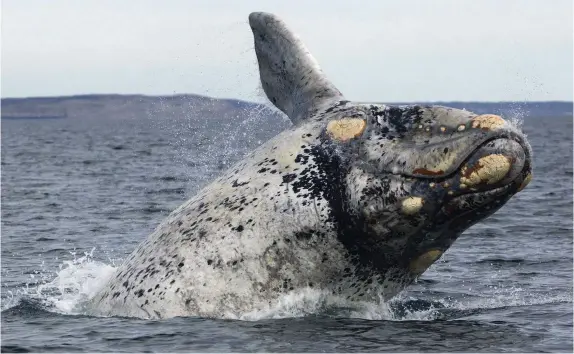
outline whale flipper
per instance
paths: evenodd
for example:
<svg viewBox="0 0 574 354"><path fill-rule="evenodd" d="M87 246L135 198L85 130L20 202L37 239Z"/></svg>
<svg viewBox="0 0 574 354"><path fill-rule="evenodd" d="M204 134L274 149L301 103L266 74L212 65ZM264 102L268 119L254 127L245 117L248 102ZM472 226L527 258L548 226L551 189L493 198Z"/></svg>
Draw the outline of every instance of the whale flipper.
<svg viewBox="0 0 574 354"><path fill-rule="evenodd" d="M327 101L343 100L341 92L326 78L316 61L298 37L288 29L284 22L272 14L261 12L254 12L249 15L249 21L254 37L255 50L258 61L261 81L264 91L271 102L288 116L294 124L309 116L312 111Z"/></svg>

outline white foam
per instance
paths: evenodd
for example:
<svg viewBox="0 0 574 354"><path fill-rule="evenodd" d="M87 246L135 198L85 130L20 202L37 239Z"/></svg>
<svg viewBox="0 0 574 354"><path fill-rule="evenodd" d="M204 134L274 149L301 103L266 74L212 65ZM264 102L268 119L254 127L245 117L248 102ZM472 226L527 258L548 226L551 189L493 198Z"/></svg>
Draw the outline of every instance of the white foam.
<svg viewBox="0 0 574 354"><path fill-rule="evenodd" d="M51 281L43 280L32 286L28 284L24 287L15 293L10 292L4 302L2 311L18 304L21 298L26 297L34 300L38 300L47 310L65 314L75 314L79 313L79 309L78 305L91 298L101 289L116 269L113 265L93 260L93 256L94 248L89 253L85 252L82 256L77 257L75 253L71 252L73 259L64 261L59 267L55 277ZM46 277L45 272L42 277Z"/></svg>
<svg viewBox="0 0 574 354"><path fill-rule="evenodd" d="M480 309L492 309L508 307L528 306L559 303L572 303L572 294L559 294L553 295L538 293L530 293L519 288L502 288L496 293L482 294L478 293L474 296L457 300L445 299L433 299L437 305L429 303L422 309L413 309L405 308L400 311L392 309L408 301L417 299L400 295L387 302L381 298L377 301L368 302L352 301L333 295L326 291L306 288L301 290L291 292L281 297L273 304L258 310L252 311L241 316L237 319L252 321L258 320L300 317L321 313L332 313L338 317L342 317L373 320L408 321L431 321L441 317L441 311L448 310L459 310L464 311ZM233 315L227 318L235 318Z"/></svg>
<svg viewBox="0 0 574 354"><path fill-rule="evenodd" d="M282 296L274 303L266 306L260 309L249 312L237 318L243 320L253 321L265 319L273 319L302 317L315 314L324 313L331 313L338 317L342 317L375 320L393 320L397 321L408 320L433 320L438 316L435 308L431 306L429 309L417 311L405 311L399 316L392 308L393 303L399 303L403 300L400 296L386 303L381 297L378 301L369 302L365 301L351 301L342 296L332 295L330 291L324 290L305 288L306 289L296 290ZM229 318L235 318L234 316L228 315Z"/></svg>

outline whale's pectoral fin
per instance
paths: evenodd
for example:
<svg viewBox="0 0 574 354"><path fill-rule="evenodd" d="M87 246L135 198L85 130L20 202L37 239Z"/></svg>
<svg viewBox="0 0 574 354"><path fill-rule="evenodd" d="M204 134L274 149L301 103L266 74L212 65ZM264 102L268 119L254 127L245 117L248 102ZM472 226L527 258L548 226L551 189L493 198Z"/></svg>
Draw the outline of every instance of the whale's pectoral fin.
<svg viewBox="0 0 574 354"><path fill-rule="evenodd" d="M342 94L325 76L316 61L308 51L298 37L288 29L284 22L272 14L256 12L249 15L249 22L253 32L255 49L259 65L261 83L266 94L270 101L290 118L292 122L296 123L306 118L319 106L329 101L342 100Z"/></svg>

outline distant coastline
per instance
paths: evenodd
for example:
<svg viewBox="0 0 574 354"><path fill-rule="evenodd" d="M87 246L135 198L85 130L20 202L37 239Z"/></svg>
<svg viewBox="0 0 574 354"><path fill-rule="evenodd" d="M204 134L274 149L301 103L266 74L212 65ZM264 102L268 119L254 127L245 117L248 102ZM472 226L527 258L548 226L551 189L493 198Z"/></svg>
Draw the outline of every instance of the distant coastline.
<svg viewBox="0 0 574 354"><path fill-rule="evenodd" d="M18 112L6 113L2 112L1 119L6 119L10 120L23 119L21 120L30 119L63 119L68 117L66 112L61 113L37 112Z"/></svg>
<svg viewBox="0 0 574 354"><path fill-rule="evenodd" d="M1 98L1 114L2 120L34 119L60 119L64 118L77 119L96 117L111 119L129 116L137 117L144 113L149 116L176 115L192 115L199 114L206 116L228 115L233 111L265 108L263 104L234 99L216 98L192 94L184 94L163 96L105 94L88 94L84 95L43 97L7 98ZM388 104L418 104L425 105L429 104L440 105L469 110L478 114L493 113L504 115L541 116L571 116L573 111L573 101L505 101L501 102L445 101L434 102L384 102ZM274 110L269 110L269 114L273 114Z"/></svg>

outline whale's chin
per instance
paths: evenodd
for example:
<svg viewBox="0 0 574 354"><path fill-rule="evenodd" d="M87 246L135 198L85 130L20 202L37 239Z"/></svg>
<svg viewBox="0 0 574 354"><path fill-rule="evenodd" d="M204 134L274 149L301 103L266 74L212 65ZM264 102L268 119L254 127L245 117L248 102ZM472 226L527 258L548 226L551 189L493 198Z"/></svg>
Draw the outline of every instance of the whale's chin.
<svg viewBox="0 0 574 354"><path fill-rule="evenodd" d="M466 193L446 200L441 209L442 214L453 219L471 215L475 217L467 218L468 222L475 218L478 220L493 213L501 207L514 193L513 189L513 184L506 184L508 185L484 191Z"/></svg>

